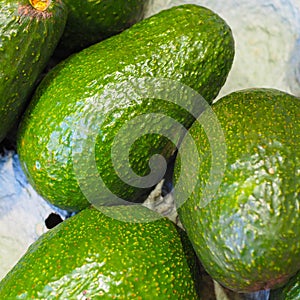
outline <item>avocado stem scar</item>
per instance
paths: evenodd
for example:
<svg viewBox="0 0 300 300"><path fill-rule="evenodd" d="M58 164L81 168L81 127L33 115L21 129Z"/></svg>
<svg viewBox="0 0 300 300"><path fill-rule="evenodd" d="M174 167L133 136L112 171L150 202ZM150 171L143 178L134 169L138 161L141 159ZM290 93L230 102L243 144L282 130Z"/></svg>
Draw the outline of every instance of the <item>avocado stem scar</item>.
<svg viewBox="0 0 300 300"><path fill-rule="evenodd" d="M32 3L34 3L38 0L29 0L30 2L30 4L24 5L20 5L18 9L18 14L21 16L27 17L40 19L44 19L51 18L52 16L52 12L49 12L46 10L49 6L51 2L51 0L47 0L49 3L49 5L43 10L35 8Z"/></svg>

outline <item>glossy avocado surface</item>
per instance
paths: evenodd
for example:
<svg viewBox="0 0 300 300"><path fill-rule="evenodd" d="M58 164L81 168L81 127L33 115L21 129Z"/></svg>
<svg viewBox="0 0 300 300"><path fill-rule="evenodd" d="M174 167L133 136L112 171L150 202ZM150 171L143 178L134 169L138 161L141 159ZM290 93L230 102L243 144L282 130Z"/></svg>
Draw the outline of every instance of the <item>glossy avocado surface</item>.
<svg viewBox="0 0 300 300"><path fill-rule="evenodd" d="M119 33L128 28L139 21L143 19L144 15L149 3L149 0L100 0L102 1L94 0L87 1L83 0L64 0L65 3L68 9L68 16L66 26L62 37L54 55L61 59L66 57L73 53L81 50L104 39Z"/></svg>
<svg viewBox="0 0 300 300"><path fill-rule="evenodd" d="M271 291L270 296L270 300L299 300L300 298L300 272L299 272L295 275L282 287Z"/></svg>
<svg viewBox="0 0 300 300"><path fill-rule="evenodd" d="M47 64L50 57L53 53L62 34L65 26L67 15L66 7L58 0L49 1L49 6L41 11L35 8L26 0L2 0L0 10L0 117L1 121L0 128L0 142L4 139L8 132L16 125L28 102L40 76Z"/></svg>
<svg viewBox="0 0 300 300"><path fill-rule="evenodd" d="M187 129L196 118L177 103L152 96L158 93L170 98L179 96L183 85L195 90L211 105L225 81L232 64L234 53L234 42L230 28L220 17L210 10L196 5L182 5L161 12L136 24L119 34L90 47L62 62L49 72L37 90L21 124L18 142L18 151L23 168L31 184L46 200L61 208L71 211L78 211L88 206L91 202L98 205L98 198L110 199L104 189L98 187L98 182L93 180L100 176L105 186L114 195L126 201L136 202L145 199L151 189L159 180L145 186L131 184L122 179L115 170L116 166L122 169L126 164L140 177L146 176L150 173L149 160L155 154L162 155L167 161L173 154L183 133L169 120L172 119ZM199 113L203 107L191 97L181 98L188 110ZM118 157L127 153L128 150L128 161L118 161ZM112 149L115 149L116 164L112 160ZM139 135L131 145L127 143L136 135ZM149 89L146 82L153 84L154 79L156 84ZM152 168L160 170L161 165L157 164ZM124 174L130 178L130 173L125 169ZM167 131L168 137L162 136ZM176 84L182 87L176 89Z"/></svg>
<svg viewBox="0 0 300 300"><path fill-rule="evenodd" d="M196 287L200 282L195 269L196 258L191 245L183 232L178 230L172 222L167 219L158 219L152 222L147 222L149 216L155 213L139 205L126 207L106 207L106 212L112 209L115 214L120 214L124 218L128 217L131 221L127 222L119 221L110 217L94 208L88 208L66 220L47 232L31 245L27 252L0 283L0 299L125 299L147 299L151 300L172 299L192 300L199 299L196 292ZM137 222L132 222L136 215Z"/></svg>
<svg viewBox="0 0 300 300"><path fill-rule="evenodd" d="M196 121L190 132L196 143L201 164L196 174L189 173L194 162L190 162L189 168L181 170L180 176L197 178L193 191L188 199L178 208L180 219L199 257L208 273L216 280L226 287L239 292L250 292L278 287L283 284L300 269L300 200L299 195L300 185L299 181L300 159L300 99L294 96L278 90L257 88L234 92L222 98L212 105L212 113L206 110L201 117L208 123L216 116L224 136L223 140L211 130L209 139L201 124ZM211 141L219 141L224 143L226 152L212 152ZM180 163L176 164L175 180L180 171ZM218 184L214 176L223 173L221 180ZM174 196L180 200L181 191ZM211 164L214 159L218 164Z"/></svg>

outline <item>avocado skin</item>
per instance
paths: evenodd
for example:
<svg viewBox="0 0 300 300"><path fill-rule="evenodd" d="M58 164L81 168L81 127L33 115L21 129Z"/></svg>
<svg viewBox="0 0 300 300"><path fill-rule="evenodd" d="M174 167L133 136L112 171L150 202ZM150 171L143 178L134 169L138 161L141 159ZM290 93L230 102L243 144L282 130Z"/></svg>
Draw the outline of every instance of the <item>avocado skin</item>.
<svg viewBox="0 0 300 300"><path fill-rule="evenodd" d="M0 142L18 121L34 89L40 74L41 74L54 50L63 32L65 26L67 15L67 11L65 6L61 2L56 0L52 2L45 12L41 13L37 12L26 0L1 0L0 17L0 117L1 121L0 130Z"/></svg>
<svg viewBox="0 0 300 300"><path fill-rule="evenodd" d="M270 300L300 300L300 272L299 272L294 276L282 287L271 291L270 296Z"/></svg>
<svg viewBox="0 0 300 300"><path fill-rule="evenodd" d="M83 49L102 40L119 33L143 19L146 10L148 6L149 0L129 0L125 1L119 0L104 0L100 1L96 0L85 1L81 0L64 0L65 3L68 9L68 17L65 29L54 55L61 59L65 58L74 52L78 52Z"/></svg>
<svg viewBox="0 0 300 300"><path fill-rule="evenodd" d="M185 232L178 230L174 224L166 218L147 223L124 222L111 218L94 208L88 208L71 217L44 234L33 244L29 248L27 252L0 283L0 299L125 299L147 299L151 300L172 299L198 299L192 272L194 266L188 264L197 262L191 245L186 238L184 247L181 241L181 237ZM113 209L115 213L120 213L123 217L127 214L131 217L137 212L139 221L154 213L139 205L124 207L108 207L107 210Z"/></svg>
<svg viewBox="0 0 300 300"><path fill-rule="evenodd" d="M84 119L91 120L88 125L93 126L103 121L103 125L99 129L99 133L95 147L95 158L100 176L107 187L117 196L128 201L137 202L145 199L150 188L138 188L127 184L120 179L114 170L111 159L111 147L117 132L128 121L139 115L151 113L158 113L169 116L187 128L193 123L194 117L176 104L158 99L132 99L103 102L101 95L106 87L134 78L146 77L155 78L166 78L180 82L196 90L211 104L225 82L233 61L234 51L234 42L230 28L220 17L208 9L194 5L184 5L169 9L136 24L121 33L88 48L62 62L49 72L38 88L20 126L18 141L18 151L22 167L32 186L47 200L58 207L71 211L78 211L88 206L89 202L80 189L74 172L72 158L72 135L74 131L74 125ZM149 172L148 159L155 153L163 154L168 161L176 146L160 135L150 134L136 142L130 154L130 164L138 175L143 176ZM97 100L98 107L103 106L103 114L97 113L97 122L93 121L95 117L95 109L86 109L86 104ZM199 110L192 99L187 99L187 105L192 111ZM170 128L175 141L180 139L181 133L174 129ZM157 121L162 128L170 124ZM86 182L88 183L90 174L86 171ZM95 190L95 194L101 194L101 192ZM78 153L84 151L77 148ZM129 140L124 136L123 141ZM132 132L128 132L128 139ZM81 142L85 143L85 136Z"/></svg>
<svg viewBox="0 0 300 300"><path fill-rule="evenodd" d="M222 98L212 105L213 111L216 115L224 133L227 150L225 172L221 184L208 205L201 205L202 194L209 177L211 165L211 147L202 126L196 123L189 130L197 145L201 163L194 191L178 210L181 221L205 269L214 279L226 287L238 292L252 292L264 289L275 288L285 283L300 267L300 239L299 196L300 184L299 180L300 154L299 144L300 136L300 99L280 91L272 89L247 89L230 94ZM175 173L175 183L179 175L188 178L195 175L188 172L180 173L180 164L176 160ZM180 200L180 191L173 196Z"/></svg>

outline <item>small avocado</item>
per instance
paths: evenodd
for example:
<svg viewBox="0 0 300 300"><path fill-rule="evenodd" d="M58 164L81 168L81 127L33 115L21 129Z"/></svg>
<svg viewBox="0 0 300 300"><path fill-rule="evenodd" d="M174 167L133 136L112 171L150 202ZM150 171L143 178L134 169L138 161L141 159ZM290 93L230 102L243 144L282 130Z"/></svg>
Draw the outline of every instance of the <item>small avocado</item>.
<svg viewBox="0 0 300 300"><path fill-rule="evenodd" d="M197 259L191 245L184 232L177 228L175 224L140 205L107 207L104 213L94 208L90 207L67 219L41 236L28 250L15 266L0 283L0 299L7 299L108 299L116 299L120 300L135 299L152 300L171 299L194 300L199 299L195 288L200 284L196 266ZM118 215L122 216L122 220L112 218L108 213L113 211L114 216ZM150 216L157 220L148 221ZM128 215L129 221L124 220Z"/></svg>
<svg viewBox="0 0 300 300"><path fill-rule="evenodd" d="M270 300L300 300L300 271L294 276L282 287L271 291L270 296Z"/></svg>
<svg viewBox="0 0 300 300"><path fill-rule="evenodd" d="M54 54L58 58L62 59L91 45L104 39L119 33L128 28L139 21L143 19L145 12L148 7L149 0L100 0L65 0L64 2L68 9L68 16L66 26L62 37Z"/></svg>
<svg viewBox="0 0 300 300"><path fill-rule="evenodd" d="M96 202L92 199L104 195L104 199L110 199L104 189L98 188L99 176L108 190L119 198L133 202L145 200L149 192L162 178L156 181L151 179L147 186L126 181L115 170L115 166L126 170L122 173L131 180L130 169L139 179L148 176L152 170L160 174L163 165L159 163L149 167L149 160L156 154L164 157L167 162L174 152L183 132L177 129L179 124L188 129L196 117L188 111L200 113L202 107L193 97L181 96L183 86L188 87L202 96L210 105L224 84L231 67L234 54L234 42L231 30L224 20L209 9L195 5L181 5L161 12L136 24L121 33L83 50L60 63L49 72L39 86L21 123L18 140L18 151L22 167L30 182L40 195L56 206L69 211L78 211ZM184 103L184 108L172 101L177 97ZM128 160L117 160L126 153ZM164 98L157 98L157 94L168 97L169 101ZM88 198L83 190L92 195ZM111 153L115 150L114 160ZM136 137L132 144L127 144ZM163 136L166 131L169 136Z"/></svg>
<svg viewBox="0 0 300 300"><path fill-rule="evenodd" d="M67 11L65 6L60 0L46 1L8 0L2 0L0 10L0 117L1 121L0 126L0 143L14 126L15 127L28 102L40 76L47 64L63 32L66 23L67 15Z"/></svg>
<svg viewBox="0 0 300 300"><path fill-rule="evenodd" d="M175 183L181 175L185 178L196 178L194 189L185 202L181 199L183 192L175 187L175 194L180 219L206 271L217 281L224 286L238 292L250 292L274 288L283 284L300 269L300 182L299 178L300 162L300 99L287 93L274 89L254 88L234 92L220 99L212 106L212 110L207 109L191 127L190 134L197 145L199 161L198 169L192 174L194 161L190 161L187 168L181 168L180 160L176 160L175 173ZM225 151L214 151L218 148L210 147L223 142ZM204 122L211 125L209 130L204 131ZM224 138L216 128L216 123L220 125ZM218 175L222 179L217 182ZM218 122L213 123L215 117Z"/></svg>

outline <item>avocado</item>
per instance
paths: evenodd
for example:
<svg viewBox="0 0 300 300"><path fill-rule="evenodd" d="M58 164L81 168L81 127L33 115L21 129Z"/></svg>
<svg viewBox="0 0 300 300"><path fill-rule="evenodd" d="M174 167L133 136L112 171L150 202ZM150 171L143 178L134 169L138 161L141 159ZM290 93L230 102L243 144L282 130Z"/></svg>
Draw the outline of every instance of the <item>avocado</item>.
<svg viewBox="0 0 300 300"><path fill-rule="evenodd" d="M105 207L105 213L90 207L67 219L41 236L38 240L31 245L26 253L0 283L0 299L120 299L147 299L151 300L172 299L192 300L198 299L196 288L200 281L200 277L196 277L197 273L196 264L197 260L191 245L184 232L166 218L162 219L159 215L140 205L126 206ZM115 215L121 215L124 221L128 217L128 222L115 219L107 215L110 210ZM150 216L157 220L148 222Z"/></svg>
<svg viewBox="0 0 300 300"><path fill-rule="evenodd" d="M181 167L180 158L176 161L174 179L176 185L180 176L189 180L196 178L194 187L184 201L182 197L187 194L183 189L175 188L174 195L180 219L206 271L223 286L238 292L250 292L274 288L283 284L300 269L300 200L299 196L300 186L299 176L300 164L300 99L288 93L274 89L262 88L255 88L237 91L224 96L212 105L211 110L206 109L188 131L196 144L200 163L194 168L196 161L190 160L185 168ZM225 144L218 149L210 146L221 143ZM203 124L208 124L209 130L204 130ZM218 123L222 132L216 130Z"/></svg>
<svg viewBox="0 0 300 300"><path fill-rule="evenodd" d="M2 0L0 10L0 117L1 121L0 128L0 142L4 139L7 134L18 121L36 85L38 79L43 70L46 66L63 32L65 26L67 15L66 7L59 0L49 1L32 1L31 3L27 0ZM39 6L41 2L45 3L45 6Z"/></svg>
<svg viewBox="0 0 300 300"><path fill-rule="evenodd" d="M234 53L234 42L230 28L219 16L210 10L196 5L182 5L161 12L136 24L121 33L89 47L61 62L48 73L37 89L21 123L17 148L23 170L31 184L40 195L57 207L70 211L78 211L90 205L102 205L123 204L119 199L132 202L144 201L151 189L163 178L165 166L162 162L149 164L149 159L157 154L163 156L167 162L172 155L182 135L177 123L188 129L202 109L202 104L182 92L183 87L192 89L200 93L210 105L225 81L232 64ZM128 170L147 180L147 185L142 182L131 182L131 174ZM180 98L184 107L166 99ZM115 170L116 166L127 176L126 180ZM114 194L118 198L116 201L111 200ZM99 176L104 184L99 185ZM134 138L132 144L128 144Z"/></svg>
<svg viewBox="0 0 300 300"><path fill-rule="evenodd" d="M270 296L270 300L300 300L300 272L299 272L294 276L282 287L271 291Z"/></svg>
<svg viewBox="0 0 300 300"><path fill-rule="evenodd" d="M129 0L125 1L121 0L104 0L100 1L96 0L91 0L87 1L83 0L65 0L64 2L68 9L68 16L66 26L63 35L55 52L54 56L62 59L91 45L104 39L119 33L125 29L128 28L142 19L148 6L149 0Z"/></svg>

